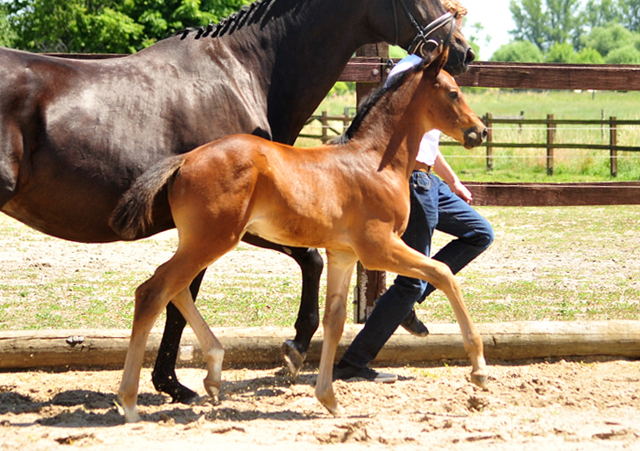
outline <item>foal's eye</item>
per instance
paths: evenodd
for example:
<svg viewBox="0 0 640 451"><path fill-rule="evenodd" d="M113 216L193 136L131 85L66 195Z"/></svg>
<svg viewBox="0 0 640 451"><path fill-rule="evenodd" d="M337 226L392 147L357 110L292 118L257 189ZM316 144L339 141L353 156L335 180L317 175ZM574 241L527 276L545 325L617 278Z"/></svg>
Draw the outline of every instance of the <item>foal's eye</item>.
<svg viewBox="0 0 640 451"><path fill-rule="evenodd" d="M458 98L459 96L457 91L452 91L449 93L449 97L453 100L459 99Z"/></svg>

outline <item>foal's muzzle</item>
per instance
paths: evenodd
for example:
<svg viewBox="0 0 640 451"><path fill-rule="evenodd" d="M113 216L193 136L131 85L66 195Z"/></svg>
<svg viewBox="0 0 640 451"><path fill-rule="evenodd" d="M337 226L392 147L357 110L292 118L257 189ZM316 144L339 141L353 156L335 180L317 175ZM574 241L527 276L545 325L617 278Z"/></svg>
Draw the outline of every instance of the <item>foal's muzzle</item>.
<svg viewBox="0 0 640 451"><path fill-rule="evenodd" d="M488 130L484 125L479 127L473 127L465 130L464 135L464 147L468 149L481 145L486 138L488 134Z"/></svg>

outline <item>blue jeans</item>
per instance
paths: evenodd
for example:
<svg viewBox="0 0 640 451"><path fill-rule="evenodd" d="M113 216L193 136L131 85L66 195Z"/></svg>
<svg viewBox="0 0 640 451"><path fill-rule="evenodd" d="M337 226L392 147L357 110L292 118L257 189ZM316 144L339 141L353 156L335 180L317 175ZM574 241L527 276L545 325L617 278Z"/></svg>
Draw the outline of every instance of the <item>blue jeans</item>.
<svg viewBox="0 0 640 451"><path fill-rule="evenodd" d="M489 247L495 237L491 225L468 204L452 192L437 176L414 170L409 180L410 184L411 211L407 228L402 238L407 245L429 257L433 233L436 229L456 237L432 257L447 264L455 274ZM370 317L343 356L340 363L348 364L356 367L363 367L373 360L393 333L410 312L416 302L421 302L436 288L422 280L398 275L391 287L378 299Z"/></svg>

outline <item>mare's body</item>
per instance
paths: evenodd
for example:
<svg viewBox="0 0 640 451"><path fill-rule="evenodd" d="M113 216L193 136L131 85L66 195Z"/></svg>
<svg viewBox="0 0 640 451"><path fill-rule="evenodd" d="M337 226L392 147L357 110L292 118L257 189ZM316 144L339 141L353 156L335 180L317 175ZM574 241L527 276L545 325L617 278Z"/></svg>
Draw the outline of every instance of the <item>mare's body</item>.
<svg viewBox="0 0 640 451"><path fill-rule="evenodd" d="M167 159L144 174L124 196L112 218L114 228L124 236L136 236L152 216L154 198L166 196L163 188L168 185L168 199L179 236L178 249L172 259L158 268L154 275L137 289L132 336L119 393L127 421L137 421L136 402L139 376L147 337L157 317L169 302L173 302L187 318L202 345L209 372L204 382L207 393L217 398L221 384L222 348L198 312L187 288L193 277L237 245L246 232L283 245L326 248L328 262L327 301L323 325L325 333L316 392L317 397L330 412L337 413L338 407L332 388L332 371L336 348L344 327L348 286L354 264L358 259L369 269L389 271L426 280L445 292L459 321L465 346L473 364L472 380L482 386L486 380L482 342L465 307L459 287L447 265L428 258L407 246L400 238L407 224L410 209L408 179L413 169L420 139L428 129L438 128L469 147L479 145L486 134L485 127L464 101L454 80L435 63L424 70L422 65L404 74L388 89L380 91L354 121L346 142L309 149L299 149L248 135L233 135L198 148L187 154Z"/></svg>
<svg viewBox="0 0 640 451"><path fill-rule="evenodd" d="M110 213L134 179L157 161L233 133L251 133L283 143L293 143L303 125L337 79L355 50L363 44L384 41L408 46L417 32L393 0L263 0L211 28L187 32L164 40L132 56L107 60L77 61L0 48L0 210L37 230L60 238L82 242L107 242L124 239L107 224ZM290 249L247 234L244 240L289 254L303 267L303 290L296 339L288 344L298 366L318 325L317 300L322 261L314 249ZM189 401L196 394L177 383L174 369L179 340L185 323L178 311L171 307L154 374L155 387L172 395L174 400ZM166 199L156 205L151 226L131 239L142 238L175 226ZM423 25L445 12L438 0L411 0L408 7ZM473 57L460 34L452 69L460 72ZM202 275L198 275L190 287L195 298Z"/></svg>

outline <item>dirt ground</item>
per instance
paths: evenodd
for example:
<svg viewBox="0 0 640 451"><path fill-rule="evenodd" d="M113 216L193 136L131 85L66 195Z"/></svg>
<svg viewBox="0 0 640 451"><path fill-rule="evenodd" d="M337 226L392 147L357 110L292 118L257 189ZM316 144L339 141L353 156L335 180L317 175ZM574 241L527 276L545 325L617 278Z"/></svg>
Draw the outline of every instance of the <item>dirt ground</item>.
<svg viewBox="0 0 640 451"><path fill-rule="evenodd" d="M468 382L469 367L464 363L458 364L381 368L401 375L395 384L376 384L364 381L337 381L334 385L344 411L341 417L333 417L314 399L313 390L317 369L308 365L294 382L281 368L229 369L224 372L224 396L220 403L189 406L174 404L153 389L148 369L143 370L138 407L144 421L125 425L114 400L122 371L0 373L0 450L47 450L67 447L94 450L134 449L159 451L172 449L281 450L288 446L302 446L306 451L330 446L338 450L391 449L502 450L565 450L640 449L640 362L602 358L586 361L552 361L511 363L491 362L490 387L486 390L477 389ZM181 369L178 375L184 383L204 394L201 383L205 370Z"/></svg>
<svg viewBox="0 0 640 451"><path fill-rule="evenodd" d="M138 407L144 421L125 425L115 402L122 371L88 371L0 373L0 450L43 450L72 448L110 451L124 449L163 451L182 447L186 450L281 450L293 445L308 450L324 449L351 450L539 450L640 450L640 361L594 359L523 362L489 362L490 378L488 390L477 389L468 381L469 362L452 362L377 369L400 374L400 381L386 386L363 381L334 383L344 414L333 418L313 397L317 367L307 366L294 382L281 367L224 370L222 403L187 406L175 404L152 388L149 368L143 370ZM121 271L140 266L152 268L171 254L171 245L159 246L155 254L141 244L133 243L88 247L50 240L43 243L22 238L20 248L4 245L0 254L3 268L50 262L42 267L61 272L96 266L103 272L112 267ZM497 267L496 259L503 258L511 265L520 265L519 277L526 276L527 255L517 257L495 251L480 264ZM183 383L203 394L202 379L206 373L200 369L180 369L177 374ZM275 261L276 254L251 259L266 267L298 274L297 268L287 259ZM236 264L246 265L246 256L231 253L218 265L222 272ZM640 260L628 257L627 266Z"/></svg>

